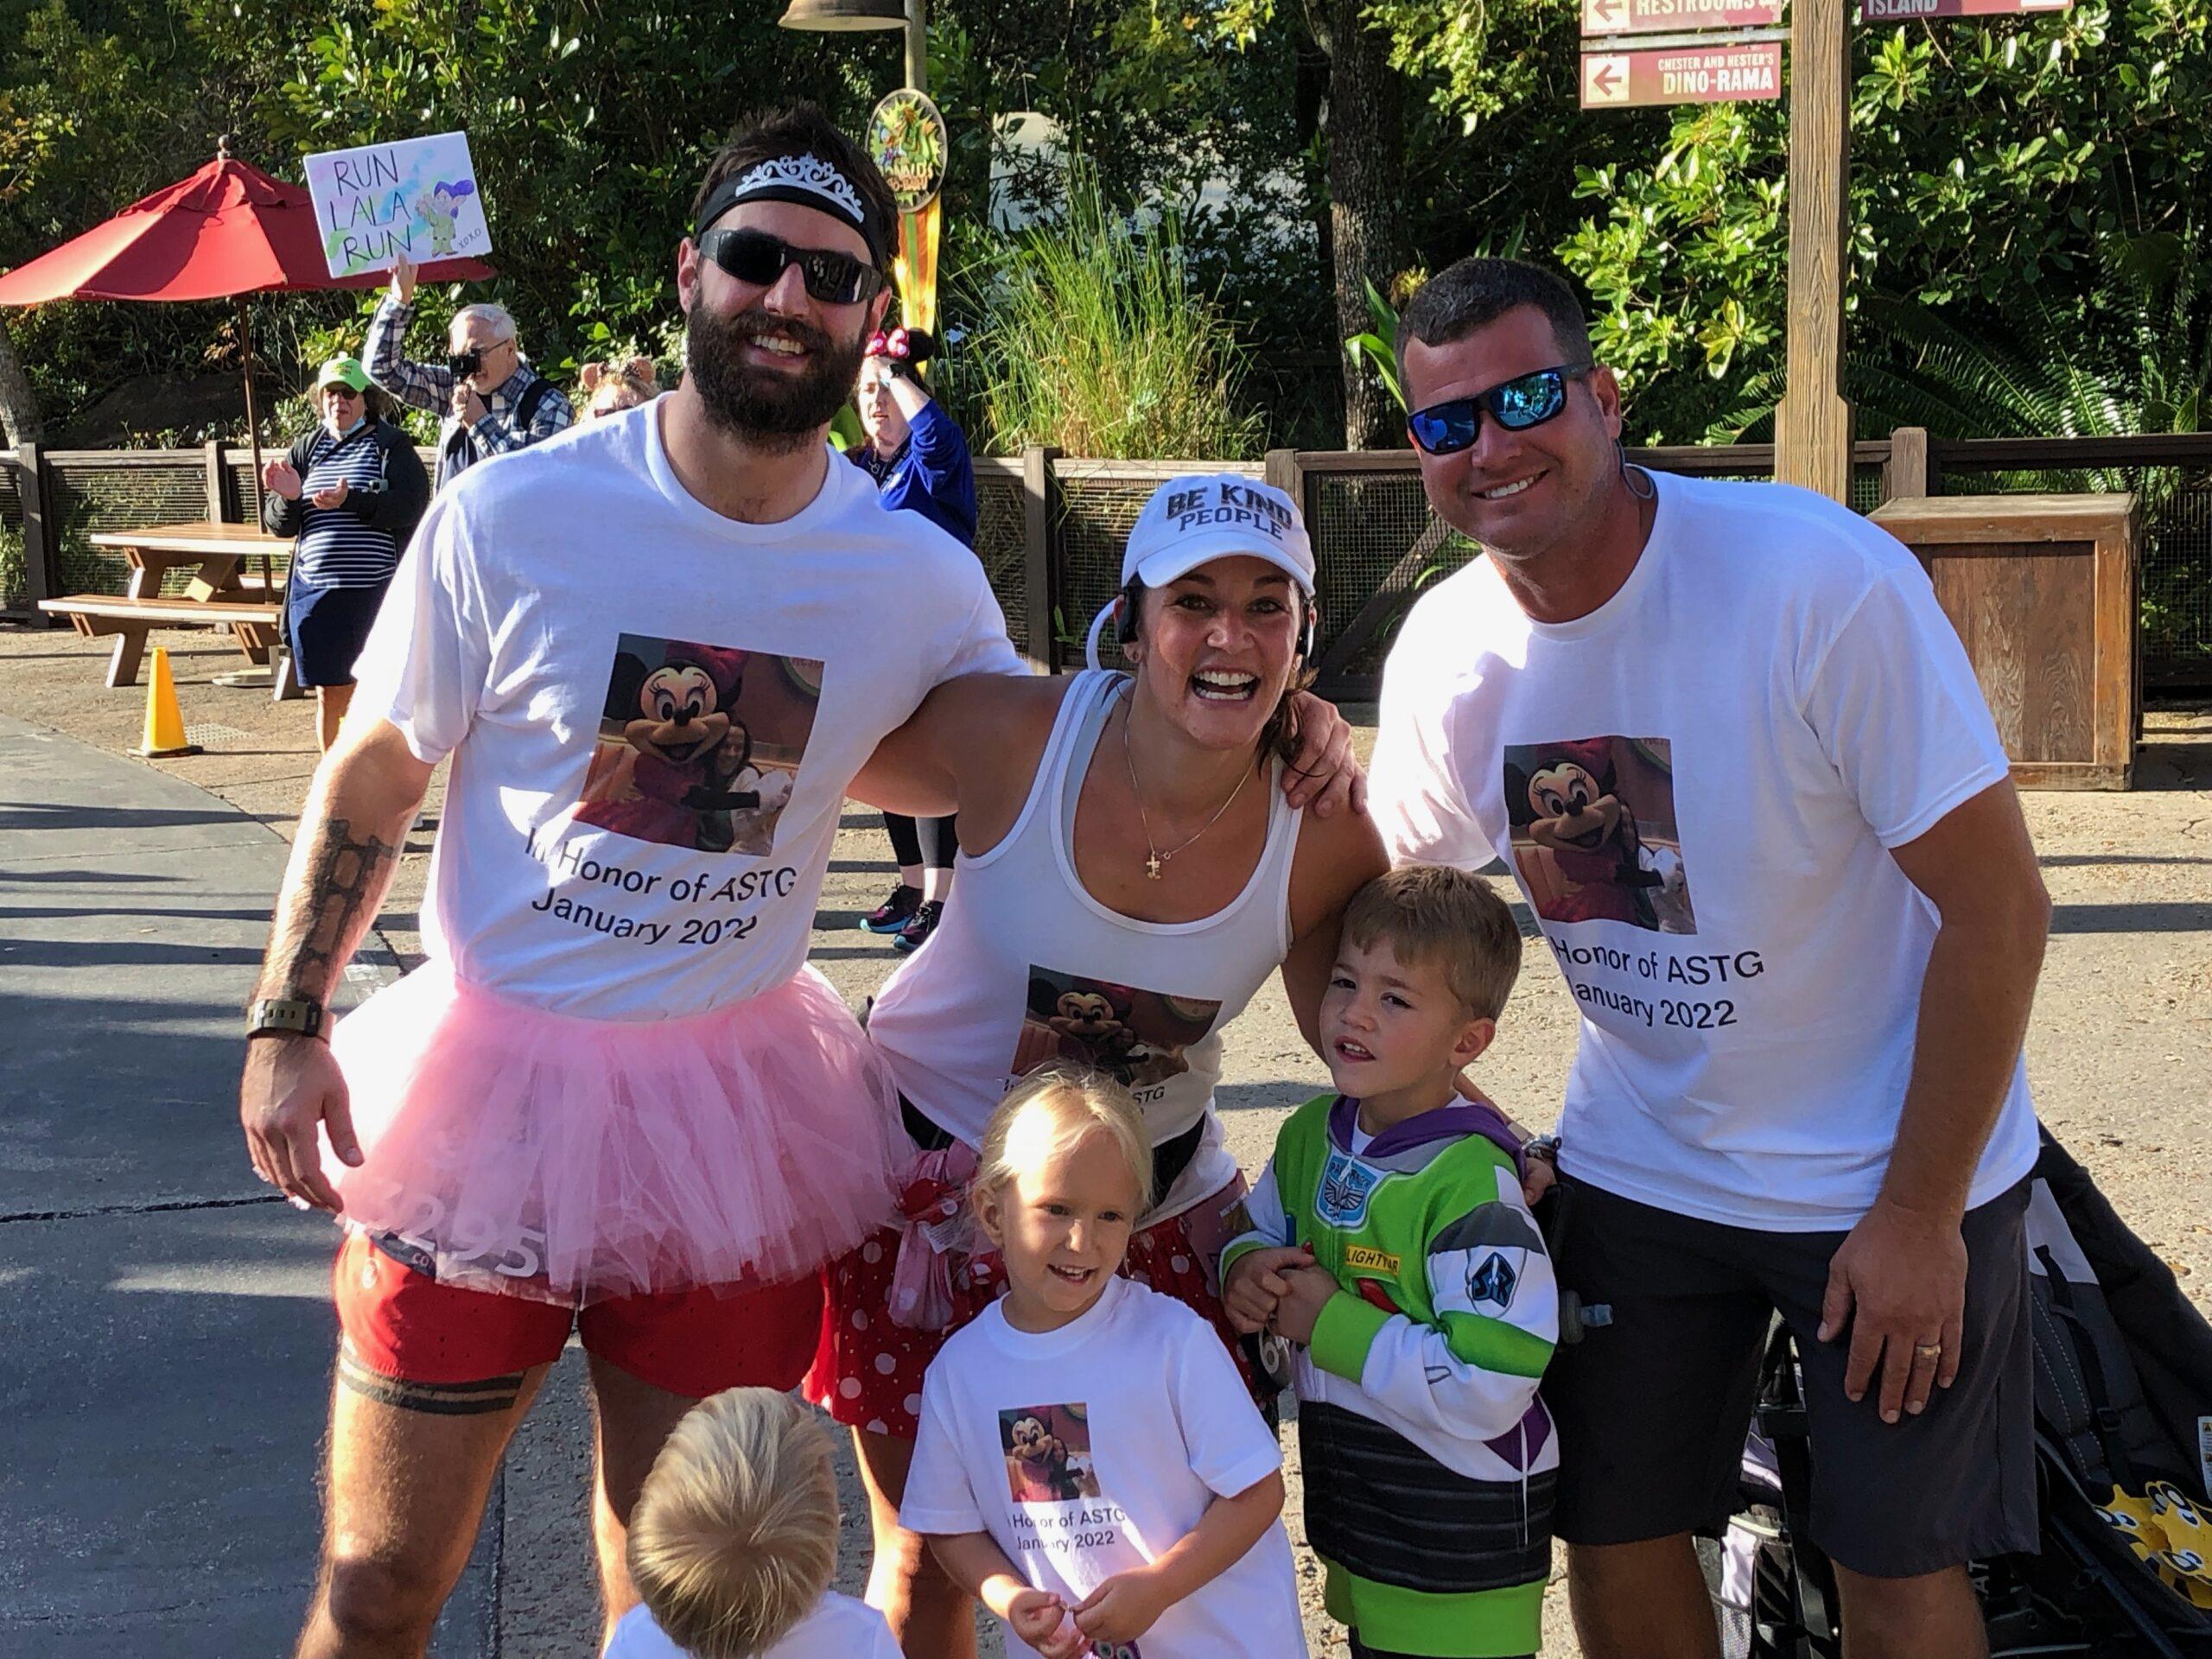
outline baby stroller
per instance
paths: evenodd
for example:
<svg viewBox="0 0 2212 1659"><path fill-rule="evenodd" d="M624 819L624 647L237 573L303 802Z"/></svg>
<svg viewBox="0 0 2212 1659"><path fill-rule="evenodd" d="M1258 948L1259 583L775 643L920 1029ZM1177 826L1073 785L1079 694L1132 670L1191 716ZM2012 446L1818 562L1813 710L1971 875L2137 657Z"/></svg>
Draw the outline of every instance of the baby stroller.
<svg viewBox="0 0 2212 1659"><path fill-rule="evenodd" d="M2212 1329L2180 1291L2170 1269L2124 1224L2079 1165L2045 1132L2028 1214L2042 1551L1972 1564L1995 1659L2049 1655L2069 1659L2212 1659ZM1841 1659L1834 1580L1828 1561L1793 1525L1808 1510L1812 1465L1794 1344L1778 1325L1763 1363L1757 1424L1745 1458L1741 1509L1708 1564L1729 1659Z"/></svg>

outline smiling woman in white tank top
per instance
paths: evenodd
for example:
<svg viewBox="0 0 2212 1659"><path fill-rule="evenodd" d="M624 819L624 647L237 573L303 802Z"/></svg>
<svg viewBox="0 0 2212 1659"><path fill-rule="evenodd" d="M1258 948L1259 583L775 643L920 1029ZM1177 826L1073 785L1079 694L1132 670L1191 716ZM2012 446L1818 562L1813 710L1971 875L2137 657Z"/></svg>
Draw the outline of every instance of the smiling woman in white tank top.
<svg viewBox="0 0 2212 1659"><path fill-rule="evenodd" d="M955 1230L923 1224L954 1215L985 1121L1014 1079L1049 1063L1090 1065L1121 1079L1141 1102L1154 1145L1155 1190L1124 1269L1210 1319L1236 1351L1218 1301L1216 1259L1244 1185L1212 1109L1224 1028L1277 969L1309 1041L1345 900L1387 865L1377 836L1363 815L1297 809L1286 801L1279 728L1311 643L1313 565L1307 535L1288 496L1234 474L1173 480L1155 492L1131 534L1115 611L1132 675L1093 669L1065 680L974 677L942 685L880 749L855 791L915 814L961 814L958 893L929 944L903 965L874 1004L868 1032L898 1081L918 1154L906 1230L881 1232L830 1270L824 1333L809 1390L856 1433L876 1540L870 1601L886 1611L907 1653L952 1659L974 1652L966 1596L937 1573L920 1540L896 1527L925 1369L946 1337L998 1294L989 1266L937 1248Z"/></svg>

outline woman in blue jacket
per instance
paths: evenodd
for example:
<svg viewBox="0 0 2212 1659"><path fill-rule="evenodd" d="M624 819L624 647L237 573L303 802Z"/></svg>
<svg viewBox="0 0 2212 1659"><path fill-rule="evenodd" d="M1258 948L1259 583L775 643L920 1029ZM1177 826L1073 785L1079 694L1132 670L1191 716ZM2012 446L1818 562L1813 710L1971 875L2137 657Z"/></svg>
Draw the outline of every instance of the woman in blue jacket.
<svg viewBox="0 0 2212 1659"><path fill-rule="evenodd" d="M973 467L965 435L918 380L918 366L934 347L927 333L901 327L871 337L858 382L856 405L868 441L851 457L875 479L887 507L917 512L971 548L978 525ZM859 923L868 931L892 936L895 950L908 953L926 941L942 913L957 851L956 820L950 817L923 821L885 812L883 818L899 867L899 881L889 898Z"/></svg>

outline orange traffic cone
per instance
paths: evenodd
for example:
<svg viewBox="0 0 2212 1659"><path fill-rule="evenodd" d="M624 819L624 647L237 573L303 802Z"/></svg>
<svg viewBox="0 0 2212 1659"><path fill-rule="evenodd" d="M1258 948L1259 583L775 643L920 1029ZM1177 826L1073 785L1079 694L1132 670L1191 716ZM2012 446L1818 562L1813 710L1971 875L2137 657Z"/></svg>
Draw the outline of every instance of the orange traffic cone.
<svg viewBox="0 0 2212 1659"><path fill-rule="evenodd" d="M200 753L200 747L188 742L165 649L156 646L153 651L145 718L141 745L137 753L146 758L165 758Z"/></svg>

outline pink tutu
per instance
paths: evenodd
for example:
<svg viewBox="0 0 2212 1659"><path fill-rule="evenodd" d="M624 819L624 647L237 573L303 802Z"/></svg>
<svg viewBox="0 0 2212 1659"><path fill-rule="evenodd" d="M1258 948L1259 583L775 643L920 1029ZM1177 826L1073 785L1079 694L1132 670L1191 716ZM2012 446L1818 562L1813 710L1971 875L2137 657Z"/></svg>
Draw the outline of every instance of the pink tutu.
<svg viewBox="0 0 2212 1659"><path fill-rule="evenodd" d="M332 1043L346 1078L365 1164L348 1170L324 1148L324 1171L343 1196L347 1224L416 1248L434 1262L439 1281L565 1303L718 1284L800 1278L849 1249L896 1215L894 1170L912 1157L898 1124L896 1089L843 1001L811 968L776 989L710 1014L658 1022L603 1021L547 1013L501 1000L431 963L385 988L338 1024Z"/></svg>

